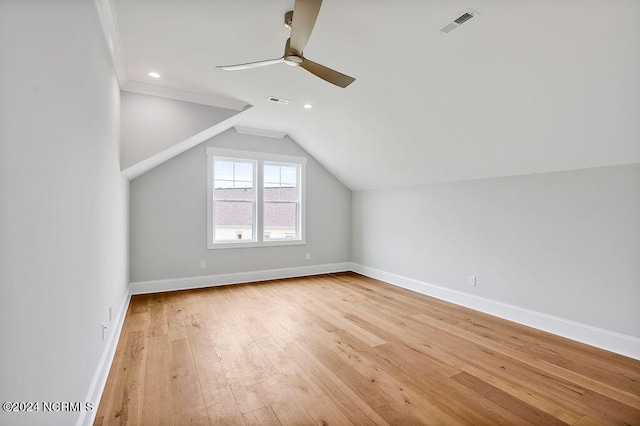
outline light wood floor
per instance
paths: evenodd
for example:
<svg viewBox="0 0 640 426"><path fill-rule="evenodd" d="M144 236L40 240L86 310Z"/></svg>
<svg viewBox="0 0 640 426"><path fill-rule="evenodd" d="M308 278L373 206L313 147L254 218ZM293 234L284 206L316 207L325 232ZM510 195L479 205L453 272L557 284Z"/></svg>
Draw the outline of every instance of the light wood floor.
<svg viewBox="0 0 640 426"><path fill-rule="evenodd" d="M640 424L640 362L469 310L351 273L338 274L139 296L132 298L95 424L163 425L278 424L364 425L381 424L557 425Z"/></svg>

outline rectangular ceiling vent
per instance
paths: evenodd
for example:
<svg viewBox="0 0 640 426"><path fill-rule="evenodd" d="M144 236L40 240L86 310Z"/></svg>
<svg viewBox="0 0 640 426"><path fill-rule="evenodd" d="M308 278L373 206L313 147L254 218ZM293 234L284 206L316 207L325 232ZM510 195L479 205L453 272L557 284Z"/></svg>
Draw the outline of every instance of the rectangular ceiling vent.
<svg viewBox="0 0 640 426"><path fill-rule="evenodd" d="M275 97L272 96L268 98L268 101L281 104L285 104L286 105L291 104L292 101L287 99Z"/></svg>
<svg viewBox="0 0 640 426"><path fill-rule="evenodd" d="M444 34L448 33L455 29L475 16L476 16L477 12L468 9L465 11L451 22L446 25L442 28L440 30L441 33Z"/></svg>

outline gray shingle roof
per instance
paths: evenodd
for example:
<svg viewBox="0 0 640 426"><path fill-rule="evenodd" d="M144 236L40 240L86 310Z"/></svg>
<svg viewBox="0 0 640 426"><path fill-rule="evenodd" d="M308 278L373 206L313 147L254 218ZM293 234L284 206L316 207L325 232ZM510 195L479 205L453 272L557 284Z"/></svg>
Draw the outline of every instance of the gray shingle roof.
<svg viewBox="0 0 640 426"><path fill-rule="evenodd" d="M215 203L215 220L217 226L252 226L252 203L248 202L253 198L253 189L233 188L216 188L214 192L216 200L235 200ZM279 188L264 188L264 223L266 227L296 227L297 193L297 187L281 187Z"/></svg>

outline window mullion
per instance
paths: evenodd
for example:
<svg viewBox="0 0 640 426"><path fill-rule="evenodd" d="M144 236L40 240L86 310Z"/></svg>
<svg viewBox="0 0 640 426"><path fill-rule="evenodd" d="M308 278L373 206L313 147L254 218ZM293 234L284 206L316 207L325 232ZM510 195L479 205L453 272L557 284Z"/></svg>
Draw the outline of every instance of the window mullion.
<svg viewBox="0 0 640 426"><path fill-rule="evenodd" d="M256 222L257 242L264 242L264 226L263 222L264 206L264 189L263 191L264 183L264 173L263 160L258 160L256 163L257 169L255 174L255 178L257 182L254 182L254 186L256 189Z"/></svg>

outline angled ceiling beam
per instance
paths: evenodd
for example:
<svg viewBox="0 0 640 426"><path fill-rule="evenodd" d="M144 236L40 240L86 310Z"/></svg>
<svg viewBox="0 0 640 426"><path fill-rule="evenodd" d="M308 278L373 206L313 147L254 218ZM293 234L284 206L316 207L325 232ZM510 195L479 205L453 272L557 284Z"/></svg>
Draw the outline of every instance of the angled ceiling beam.
<svg viewBox="0 0 640 426"><path fill-rule="evenodd" d="M158 153L123 170L122 172L127 179L131 180L141 175L176 156L201 143L235 126L243 117L249 111L251 107L247 107L245 110L224 121L221 122L176 144L165 150Z"/></svg>

